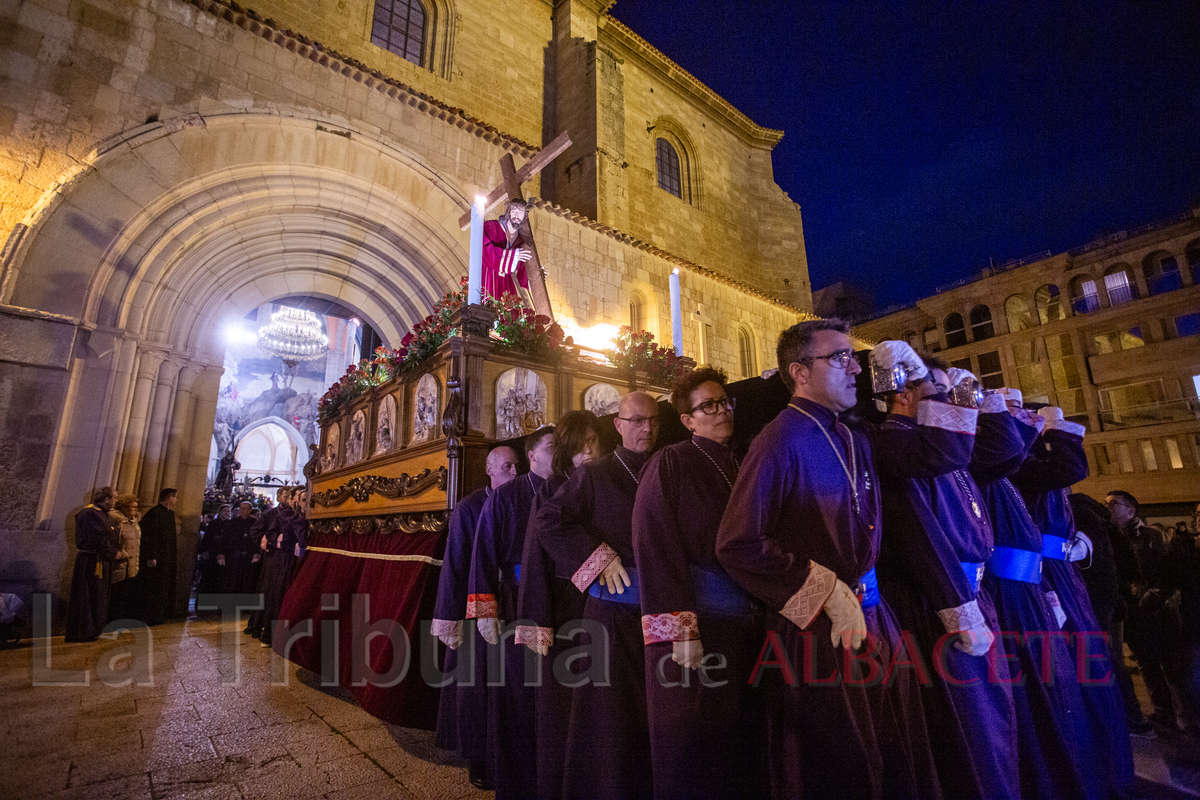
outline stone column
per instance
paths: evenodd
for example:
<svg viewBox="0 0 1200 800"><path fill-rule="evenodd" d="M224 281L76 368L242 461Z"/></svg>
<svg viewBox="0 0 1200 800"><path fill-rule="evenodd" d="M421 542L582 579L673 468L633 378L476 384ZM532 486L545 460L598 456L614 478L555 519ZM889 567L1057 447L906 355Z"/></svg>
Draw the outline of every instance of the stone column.
<svg viewBox="0 0 1200 800"><path fill-rule="evenodd" d="M129 400L135 380L138 350L136 339L117 339L113 341L114 366L108 381L108 391L103 403L102 427L97 431L99 439L99 458L94 482L98 485L111 484L115 482L119 469L122 447L128 422Z"/></svg>
<svg viewBox="0 0 1200 800"><path fill-rule="evenodd" d="M160 482L164 458L163 448L167 440L176 387L183 361L177 358L168 358L160 366L153 402L151 408L139 486L139 496L148 500L154 499L161 488Z"/></svg>
<svg viewBox="0 0 1200 800"><path fill-rule="evenodd" d="M126 429L116 488L118 493L130 493L138 488L137 477L142 458L152 397L160 366L166 355L163 351L147 350L139 352L137 375L129 408L128 424ZM144 503L152 499L142 497Z"/></svg>
<svg viewBox="0 0 1200 800"><path fill-rule="evenodd" d="M1190 265L1189 266L1186 250L1173 253L1177 261L1179 267L1182 285L1184 287L1192 286L1195 283Z"/></svg>
<svg viewBox="0 0 1200 800"><path fill-rule="evenodd" d="M176 593L177 603L175 615L185 614L194 574L200 521L208 471L209 452L218 397L220 378L224 370L221 365L209 365L196 378L192 387L192 402L191 423L185 430L184 444L175 485L179 492L175 514L179 526L177 584Z"/></svg>
<svg viewBox="0 0 1200 800"><path fill-rule="evenodd" d="M198 376L204 372L203 367L188 364L180 371L174 398L174 406L171 416L163 461L164 465L161 478L162 486L177 486L179 481L181 457L191 438L190 427L194 402L193 393L193 386Z"/></svg>

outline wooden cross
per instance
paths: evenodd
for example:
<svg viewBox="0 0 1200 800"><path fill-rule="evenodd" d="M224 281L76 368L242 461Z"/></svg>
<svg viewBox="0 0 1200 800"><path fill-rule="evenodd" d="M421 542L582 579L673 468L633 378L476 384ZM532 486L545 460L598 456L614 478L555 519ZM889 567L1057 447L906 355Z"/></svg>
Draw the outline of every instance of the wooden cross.
<svg viewBox="0 0 1200 800"><path fill-rule="evenodd" d="M485 215L506 199L524 202L521 184L536 175L572 144L567 133L563 132L519 169L515 168L513 156L507 152L500 160L503 182L487 195L484 211ZM545 279L527 214L518 231L525 245L531 252L531 257L525 264L536 313L554 319L550 304ZM470 210L459 219L461 230L467 230L470 226Z"/></svg>

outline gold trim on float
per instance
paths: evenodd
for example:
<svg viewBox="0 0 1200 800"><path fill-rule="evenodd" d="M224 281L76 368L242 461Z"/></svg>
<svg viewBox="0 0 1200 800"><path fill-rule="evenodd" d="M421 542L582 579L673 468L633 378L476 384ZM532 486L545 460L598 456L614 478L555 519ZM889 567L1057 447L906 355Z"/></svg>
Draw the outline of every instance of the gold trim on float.
<svg viewBox="0 0 1200 800"><path fill-rule="evenodd" d="M390 561L413 562L419 562L441 567L444 561L427 556L360 553L333 548L315 547L305 548L309 551L335 554L350 557Z"/></svg>

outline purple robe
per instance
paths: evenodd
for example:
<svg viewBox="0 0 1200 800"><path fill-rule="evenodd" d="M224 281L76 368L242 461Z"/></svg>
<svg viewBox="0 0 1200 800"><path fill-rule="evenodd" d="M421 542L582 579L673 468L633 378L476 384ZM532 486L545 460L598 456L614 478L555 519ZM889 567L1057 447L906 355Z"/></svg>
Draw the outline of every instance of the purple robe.
<svg viewBox="0 0 1200 800"><path fill-rule="evenodd" d="M991 554L994 538L978 487L969 470L958 470L938 477L919 479L882 475L885 535L879 561L880 586L904 629L912 631L930 670L922 698L942 790L946 797L1010 798L1018 795L1015 705L1011 686L988 671L1005 665L1002 643L997 639L998 652L976 657L956 649L938 612L968 608L972 602L993 633L999 630L994 606L988 592L979 585L979 569ZM971 466L1007 461L1023 451L1023 442L1012 430L1007 413L980 414ZM916 420L892 414L882 426L916 428Z"/></svg>
<svg viewBox="0 0 1200 800"><path fill-rule="evenodd" d="M517 620L518 593L522 553L533 500L544 479L529 471L495 490L484 505L477 526L470 576L467 615L477 618L492 617L510 625ZM526 685L526 664L540 658L525 647L502 636L499 645L486 645L489 663L503 663L503 683L495 686L497 676L490 676L486 692L488 700L487 754L497 797L527 798L535 795L536 781L534 685Z"/></svg>
<svg viewBox="0 0 1200 800"><path fill-rule="evenodd" d="M730 578L716 558L716 536L739 466L729 448L699 435L656 452L642 472L633 513L633 545L639 566L643 637L646 647L645 675L656 798L701 798L762 797L767 789L764 733L761 718L760 692L748 682L763 634L761 608ZM685 669L671 660L673 642L699 638L704 650L703 672Z"/></svg>
<svg viewBox="0 0 1200 800"><path fill-rule="evenodd" d="M118 552L117 536L106 512L97 506L90 504L77 513L75 519L75 541L78 552L75 557L65 635L66 642L88 642L96 640L107 622L110 579L113 559Z"/></svg>
<svg viewBox="0 0 1200 800"><path fill-rule="evenodd" d="M1084 427L1068 421L1051 422L1035 443L1023 465L1012 478L1043 535L1043 578L1057 597L1067 618L1063 629L1076 636L1074 652L1077 656L1081 636L1085 638L1088 670L1079 674L1083 712L1075 721L1075 735L1079 748L1082 773L1091 796L1114 796L1132 791L1134 778L1128 727L1118 684L1112 678L1112 664L1106 629L1098 622L1078 569L1065 559L1065 549L1075 540L1076 530L1073 513L1068 498L1070 486L1086 478L1089 470L1083 444Z"/></svg>
<svg viewBox="0 0 1200 800"><path fill-rule="evenodd" d="M569 574L561 575L542 543L537 520L538 511L566 482L566 478L554 474L539 488L533 499L521 560L522 574L519 588L517 617L523 624L518 626L516 642L523 644L544 643L549 645L548 655L543 658L543 681L535 688L536 798L556 799L562 797L567 738L569 729L572 689L554 678L548 671L561 654L576 645L570 639L556 639L555 633L568 622L582 617L585 597L571 582Z"/></svg>
<svg viewBox="0 0 1200 800"><path fill-rule="evenodd" d="M486 732L487 728L486 665L484 650L475 633L475 622L466 620L472 550L477 523L484 504L492 491L490 487L484 487L459 500L451 516L445 551L441 568L432 624L435 635L439 625L450 626L463 621L463 642L457 650L447 648L443 668L447 675L457 675L459 660L473 664L472 680L469 685L457 681L441 688L435 742L439 747L456 750L471 764L477 774L486 775Z"/></svg>
<svg viewBox="0 0 1200 800"><path fill-rule="evenodd" d="M608 685L589 681L573 690L564 775L563 797L628 798L649 797L652 786L644 675L644 649L639 604L627 602L635 596L609 598L597 588L586 600L582 617L606 628L608 639ZM577 591L589 592L603 569L618 555L632 578L636 567L632 538L632 515L639 474L648 457L619 446L613 454L578 467L562 488L539 509L536 519L540 540L561 572L568 572ZM586 633L575 639L576 646L590 640Z"/></svg>
<svg viewBox="0 0 1200 800"><path fill-rule="evenodd" d="M1022 797L1080 797L1086 795L1073 728L1082 710L1078 684L1075 676L1073 651L1059 630L1045 594L1050 587L1033 572L1029 581L997 575L997 550L989 561L984 585L994 601L1014 681L1019 673L1021 681L1014 686L1014 699L1017 716L1019 778ZM981 477L979 483L999 549L1036 554L1032 561L1038 561L1042 548L1041 534L1027 511L1023 499L1008 477L993 472L986 483ZM1036 427L1013 419L1011 423L1024 440L1026 451L1037 436ZM1052 667L1047 680L1043 680L1043 658ZM1013 472L1020 467L1023 457L1005 466Z"/></svg>
<svg viewBox="0 0 1200 800"><path fill-rule="evenodd" d="M914 669L893 665L914 657L886 600L864 602L869 644L849 664L851 655L830 643L831 623L821 607L834 588L833 576L856 588L872 579L882 531L878 469L929 478L968 465L974 434L976 411L923 400L917 429L893 429L854 433L838 422L835 413L806 399L795 398L753 442L720 525L717 556L732 577L768 607L767 636L752 678L769 681L768 730L772 792L776 797L825 796L939 796Z"/></svg>
<svg viewBox="0 0 1200 800"><path fill-rule="evenodd" d="M499 298L506 294L519 295L517 287L529 288L525 262L517 260L516 250L525 245L519 233L514 233L512 241L508 240L504 227L498 220L484 221L482 261L482 290L484 295Z"/></svg>

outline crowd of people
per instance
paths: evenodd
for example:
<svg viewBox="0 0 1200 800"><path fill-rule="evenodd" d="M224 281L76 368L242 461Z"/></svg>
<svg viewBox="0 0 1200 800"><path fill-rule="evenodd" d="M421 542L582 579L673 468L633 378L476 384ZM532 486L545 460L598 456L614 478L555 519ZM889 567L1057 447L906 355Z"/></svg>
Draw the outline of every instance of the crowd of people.
<svg viewBox="0 0 1200 800"><path fill-rule="evenodd" d="M691 437L657 449L659 404L641 391L624 396L614 423L621 444L603 453L604 427L589 411L573 411L523 439L528 473L513 447L499 446L487 456L488 486L461 500L452 516L431 630L448 646L444 667L458 682L442 690L436 741L466 757L471 782L505 797L1097 797L1127 794L1133 781L1130 735L1147 733L1125 669L1121 633L1130 644L1155 698L1155 724L1194 713L1197 577L1195 534L1181 531L1169 547L1143 529L1132 497L1114 492L1105 506L1069 488L1087 476L1083 427L1007 388L959 400L973 376L897 341L878 344L868 358L882 374L901 368L908 381L883 397L887 414L862 414L859 364L844 322L801 322L779 336L777 364L791 401L743 448L732 440L736 409L721 372L702 367L680 378L670 400ZM1149 672L1167 637L1159 633L1164 607L1183 614L1179 654L1158 684Z"/></svg>

